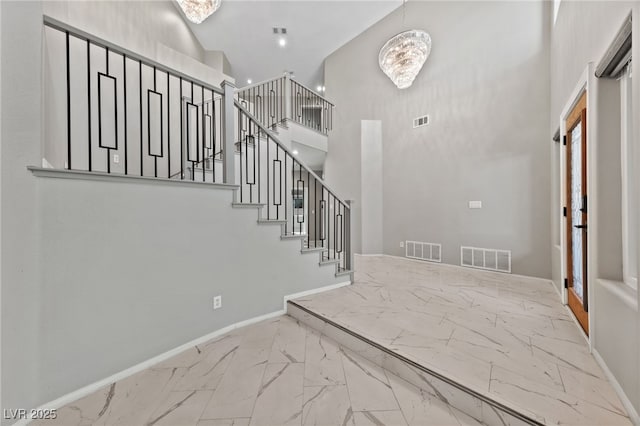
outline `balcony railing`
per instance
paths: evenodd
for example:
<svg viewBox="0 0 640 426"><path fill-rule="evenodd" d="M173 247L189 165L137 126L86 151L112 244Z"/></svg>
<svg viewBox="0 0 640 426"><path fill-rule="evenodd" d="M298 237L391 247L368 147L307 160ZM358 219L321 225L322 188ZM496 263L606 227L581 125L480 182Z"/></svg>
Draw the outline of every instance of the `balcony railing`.
<svg viewBox="0 0 640 426"><path fill-rule="evenodd" d="M45 18L45 122L47 138L44 144L43 164L47 167L101 173L238 185L237 202L259 204L265 221L281 223L284 237L301 238L306 249L320 249L324 261L338 264L339 271L351 271L350 221L350 205L338 197L314 172L295 156L272 132L274 126L290 119L324 132L330 129L331 104L285 77L238 91L226 81L218 88L49 18ZM294 113L307 110L309 105L320 105L320 114Z"/></svg>
<svg viewBox="0 0 640 426"><path fill-rule="evenodd" d="M246 110L260 121L265 127L272 128L276 125L285 123L289 120L326 135L333 128L333 111L334 105L317 93L287 76L283 76L236 90L236 98Z"/></svg>
<svg viewBox="0 0 640 426"><path fill-rule="evenodd" d="M45 145L45 159L51 167L141 176L220 182L221 173L216 173L214 157L222 151L224 91L136 54L47 18L45 22L45 34L47 62L45 103L48 141Z"/></svg>

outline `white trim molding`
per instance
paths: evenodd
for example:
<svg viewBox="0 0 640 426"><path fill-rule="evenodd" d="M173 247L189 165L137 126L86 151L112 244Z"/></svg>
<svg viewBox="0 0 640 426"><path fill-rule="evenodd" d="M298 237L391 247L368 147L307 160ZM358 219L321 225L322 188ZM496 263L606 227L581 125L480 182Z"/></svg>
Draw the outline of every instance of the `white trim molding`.
<svg viewBox="0 0 640 426"><path fill-rule="evenodd" d="M616 378L610 370L604 360L595 348L591 351L593 356L602 369L606 377L614 389L625 409L631 421L635 425L640 425L640 415L631 402L623 390Z"/></svg>

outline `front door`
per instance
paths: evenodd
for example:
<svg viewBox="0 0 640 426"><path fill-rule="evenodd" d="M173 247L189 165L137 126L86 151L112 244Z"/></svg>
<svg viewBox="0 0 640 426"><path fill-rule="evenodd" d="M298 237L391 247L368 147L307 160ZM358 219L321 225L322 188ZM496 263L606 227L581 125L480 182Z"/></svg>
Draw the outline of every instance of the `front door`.
<svg viewBox="0 0 640 426"><path fill-rule="evenodd" d="M586 96L586 91L566 119L566 126L567 192L566 196L567 210L567 267L568 303L570 308L587 335L589 334L588 314L587 267L587 166L586 157L587 153Z"/></svg>

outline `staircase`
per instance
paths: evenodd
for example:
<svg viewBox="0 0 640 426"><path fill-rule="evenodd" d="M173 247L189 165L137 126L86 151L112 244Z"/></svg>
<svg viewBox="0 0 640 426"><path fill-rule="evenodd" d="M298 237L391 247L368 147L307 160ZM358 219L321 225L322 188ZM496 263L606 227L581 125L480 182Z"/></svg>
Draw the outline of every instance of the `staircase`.
<svg viewBox="0 0 640 426"><path fill-rule="evenodd" d="M300 239L302 255L316 254L320 266L334 266L336 276L351 275L350 204L338 196L292 149L291 126L302 126L325 140L331 127L331 103L288 77L279 78L238 90L228 81L218 88L61 23L45 17L48 48L66 58L64 69L50 70L47 80L64 90L56 91L49 101L50 110L66 111L65 126L52 125L43 157L44 167L107 174L236 186L233 207L256 209L258 226L280 226L282 239ZM79 44L86 45L83 49L71 48Z"/></svg>

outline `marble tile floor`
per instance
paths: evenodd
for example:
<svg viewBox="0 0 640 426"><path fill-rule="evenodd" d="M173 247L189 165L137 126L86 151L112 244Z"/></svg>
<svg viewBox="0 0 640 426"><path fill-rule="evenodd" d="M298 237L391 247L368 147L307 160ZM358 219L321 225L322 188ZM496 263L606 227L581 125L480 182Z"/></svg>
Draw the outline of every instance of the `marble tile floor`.
<svg viewBox="0 0 640 426"><path fill-rule="evenodd" d="M292 425L481 425L477 421L440 400L352 352L338 346L335 342L286 315L232 331L205 344L197 346L141 372L105 387L59 409L56 420L34 421L30 425L127 425L184 426L261 425L269 426Z"/></svg>
<svg viewBox="0 0 640 426"><path fill-rule="evenodd" d="M356 257L354 285L294 300L296 304L408 359L456 382L465 387L543 424L604 425L627 425L631 424L618 397L590 352L586 341L549 281L461 268L391 257Z"/></svg>

